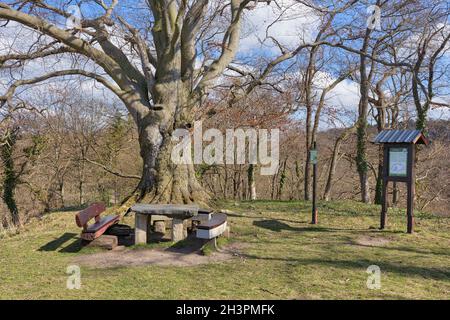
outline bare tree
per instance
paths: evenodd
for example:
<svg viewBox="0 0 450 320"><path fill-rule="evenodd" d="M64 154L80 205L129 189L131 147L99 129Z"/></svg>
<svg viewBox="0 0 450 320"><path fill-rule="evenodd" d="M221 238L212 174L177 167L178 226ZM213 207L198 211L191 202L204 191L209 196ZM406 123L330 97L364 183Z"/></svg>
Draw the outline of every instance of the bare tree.
<svg viewBox="0 0 450 320"><path fill-rule="evenodd" d="M90 6L99 6L103 13L94 18L81 20L73 29L63 29L44 17L58 16L54 20L72 17L63 7L55 7L51 2L32 1L30 5L25 5L28 1L19 1L9 5L0 3L0 18L9 21L13 21L33 29L54 40L51 44L23 54L12 54L1 57L2 64L8 61L24 61L66 53L82 56L100 68L96 70L71 69L54 71L34 78L15 81L3 97L2 101L11 101L18 86L35 84L56 77L75 75L91 78L102 84L122 100L138 127L142 158L144 163L142 176L139 186L139 199L147 196L146 201L204 203L209 197L198 182L192 165L175 165L170 161L171 133L174 128L191 128L193 111L198 108L205 91L233 59L238 49L243 12L252 0L234 0L210 5L208 0L185 1L158 1L148 0L142 14L149 18L150 24L134 23L125 9L121 10L118 0L112 0L108 6L105 2L90 3ZM220 45L214 47L208 52L198 53L198 42L211 35L204 31L204 26L219 18L228 10L228 15L222 21L226 23ZM140 66L136 65L125 51L126 47L131 47L135 56L140 60ZM196 63L202 55L212 61L198 70ZM118 34L126 43L117 45Z"/></svg>
<svg viewBox="0 0 450 320"><path fill-rule="evenodd" d="M450 102L435 101L437 87L437 83L441 82L441 86L446 86L448 79L444 79L448 71L446 67L439 64L444 55L450 51L450 34L448 20L449 15L448 12L444 16L444 22L440 26L434 23L425 25L419 39L416 52L415 59L413 63L412 82L412 89L417 115L416 129L425 130L428 113L431 107L450 107Z"/></svg>

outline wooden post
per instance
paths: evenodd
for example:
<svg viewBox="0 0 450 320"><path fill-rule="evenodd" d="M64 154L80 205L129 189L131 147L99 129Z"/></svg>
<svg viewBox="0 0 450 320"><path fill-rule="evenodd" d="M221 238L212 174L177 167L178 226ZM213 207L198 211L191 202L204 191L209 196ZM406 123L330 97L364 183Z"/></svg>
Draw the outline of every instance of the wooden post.
<svg viewBox="0 0 450 320"><path fill-rule="evenodd" d="M383 146L383 174L382 192L381 207L382 205L380 220L380 229L382 230L384 229L386 225L387 215L387 200L388 192L387 194L388 180L388 151L389 149L385 146Z"/></svg>
<svg viewBox="0 0 450 320"><path fill-rule="evenodd" d="M318 220L317 206L316 200L317 196L317 159L316 157L316 161L313 162L313 187L312 198L313 196L312 203L312 224L317 224ZM316 150L317 153L317 146L315 141L313 144L313 150Z"/></svg>
<svg viewBox="0 0 450 320"><path fill-rule="evenodd" d="M407 184L407 233L414 233L414 208L415 186L415 175L416 149L417 144L429 145L429 140L418 130L384 130L377 135L373 143L382 144L384 149L383 156L383 174L382 197L382 204L380 222L380 229L384 229L386 224L387 214L387 186L389 181L394 182L396 189L396 185L399 181ZM395 193L395 202L398 196Z"/></svg>
<svg viewBox="0 0 450 320"><path fill-rule="evenodd" d="M382 185L382 205L380 223L380 229L382 230L385 228L387 219L387 208L388 210L387 201L387 190L388 184L387 180L384 179Z"/></svg>
<svg viewBox="0 0 450 320"><path fill-rule="evenodd" d="M415 179L414 175L415 175L414 165L415 153L415 145L411 144L408 148L408 170L407 193L407 233L413 233L414 225L414 204L415 182L414 184Z"/></svg>

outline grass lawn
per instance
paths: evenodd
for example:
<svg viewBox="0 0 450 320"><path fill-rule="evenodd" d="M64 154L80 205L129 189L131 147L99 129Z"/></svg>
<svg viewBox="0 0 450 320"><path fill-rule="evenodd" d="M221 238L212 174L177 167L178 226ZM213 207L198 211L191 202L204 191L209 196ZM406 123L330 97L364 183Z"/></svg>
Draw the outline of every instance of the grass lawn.
<svg viewBox="0 0 450 320"><path fill-rule="evenodd" d="M405 234L406 220L404 210L390 210L388 214L388 230L378 231L379 207L346 201L342 202L319 203L319 226L310 226L310 205L304 202L286 202L258 201L241 203L223 202L218 205L236 213L229 216L232 235L230 241L239 243L241 254L231 260L189 267L166 267L150 265L130 267L100 268L81 268L82 286L79 290L66 290L66 269L77 256L88 254L92 249L85 248L77 252L79 230L74 223L74 212L51 213L26 225L20 233L12 236L4 236L0 240L0 299L242 299L450 299L450 218L416 213L416 233L412 235ZM378 265L381 269L381 290L371 290L366 287L367 269L371 265ZM127 218L127 223L132 223L132 218Z"/></svg>

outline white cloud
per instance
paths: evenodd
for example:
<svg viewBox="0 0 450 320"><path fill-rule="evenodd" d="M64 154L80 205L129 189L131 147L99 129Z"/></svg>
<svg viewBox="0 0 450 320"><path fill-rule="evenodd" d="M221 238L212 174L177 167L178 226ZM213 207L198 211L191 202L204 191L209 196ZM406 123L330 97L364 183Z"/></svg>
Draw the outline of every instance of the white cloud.
<svg viewBox="0 0 450 320"><path fill-rule="evenodd" d="M332 90L330 92L328 96L328 103L331 105L340 106L350 111L358 109L359 99L360 99L359 86L358 84L349 80L345 80L340 83Z"/></svg>
<svg viewBox="0 0 450 320"><path fill-rule="evenodd" d="M0 95L4 93L12 82L19 79L29 79L46 74L53 71L77 68L89 71L96 71L104 75L104 71L86 58L79 55L76 59L68 55L58 55L49 57L36 59L28 61L22 66L16 68L0 70ZM92 97L102 100L113 101L115 98L110 91L94 80L82 77L79 79L73 76L53 78L41 83L31 86L19 87L15 93L23 98L30 97L42 97L47 94L49 96L50 89L61 88L71 85L78 94L88 97ZM7 25L0 28L0 55L15 54L26 54L35 50L53 41L49 37L41 35L37 32L14 21L10 21Z"/></svg>
<svg viewBox="0 0 450 320"><path fill-rule="evenodd" d="M270 5L259 3L254 9L246 11L243 25L242 38L239 52L243 53L254 50L261 49L276 52L277 48L271 40L266 39L266 31L268 36L272 36L278 40L282 45L292 49L298 45L302 38L306 41L310 41L318 23L317 18L307 7L293 0L283 0L270 3Z"/></svg>

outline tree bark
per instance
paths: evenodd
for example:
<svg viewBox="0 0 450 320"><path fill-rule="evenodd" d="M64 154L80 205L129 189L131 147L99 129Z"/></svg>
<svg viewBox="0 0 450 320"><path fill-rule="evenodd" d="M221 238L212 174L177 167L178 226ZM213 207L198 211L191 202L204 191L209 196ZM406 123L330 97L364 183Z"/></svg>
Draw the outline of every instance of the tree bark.
<svg viewBox="0 0 450 320"><path fill-rule="evenodd" d="M310 182L311 174L310 155L310 151L309 146L306 151L305 169L304 174L304 200L309 201L311 198L311 180Z"/></svg>
<svg viewBox="0 0 450 320"><path fill-rule="evenodd" d="M189 97L189 91L184 87L179 74L173 74L164 71L159 78L159 82L155 85L155 89L152 94L159 109L150 111L145 117L138 119L137 123L139 134L140 153L143 160L143 168L142 177L138 186L139 200L144 202L161 203L194 203L207 206L210 196L202 187L197 179L193 164L177 164L172 161L171 154L173 146L172 135L175 128L189 128L193 126L192 109L199 101ZM174 66L173 70L177 70L177 66Z"/></svg>
<svg viewBox="0 0 450 320"><path fill-rule="evenodd" d="M347 129L337 138L334 146L331 160L329 168L327 181L324 193L323 198L325 201L329 201L334 177L336 170L337 163L339 159L339 153L342 142L344 142L348 137L351 133L354 133L355 126L352 127Z"/></svg>
<svg viewBox="0 0 450 320"><path fill-rule="evenodd" d="M368 28L365 35L363 46L361 52L364 52L360 56L360 92L361 96L359 104L359 111L357 125L357 155L356 160L358 173L360 182L361 198L362 202L366 203L370 203L370 188L368 178L367 146L367 118L369 99L369 78L367 74L366 58L365 53L367 53L370 38L371 30Z"/></svg>
<svg viewBox="0 0 450 320"><path fill-rule="evenodd" d="M202 188L196 177L193 164L176 164L171 161L171 148L172 144L170 135L166 132L156 131L154 127L147 127L141 131L139 138L141 152L141 156L143 160L143 166L142 177L138 186L139 194L139 199L144 202L159 203L183 203L187 204L195 202L200 205L205 205L209 198L209 195Z"/></svg>
<svg viewBox="0 0 450 320"><path fill-rule="evenodd" d="M334 177L336 170L339 152L342 141L341 136L336 141L334 147L329 169L327 181L324 193L323 198L325 201L329 201Z"/></svg>
<svg viewBox="0 0 450 320"><path fill-rule="evenodd" d="M19 213L15 198L15 192L17 184L17 176L15 171L14 164L13 152L15 147L17 136L17 130L13 129L12 131L8 132L6 136L1 143L1 156L4 168L3 190L2 199L6 205L9 211L11 216L11 220L14 226L20 226L20 222ZM5 218L2 223L4 228L8 228L8 220Z"/></svg>
<svg viewBox="0 0 450 320"><path fill-rule="evenodd" d="M282 169L279 181L278 196L278 200L282 200L282 193L285 185L286 179L286 173L287 157L282 164Z"/></svg>
<svg viewBox="0 0 450 320"><path fill-rule="evenodd" d="M65 206L65 189L64 180L60 180L58 184L59 189L60 205L63 209Z"/></svg>

